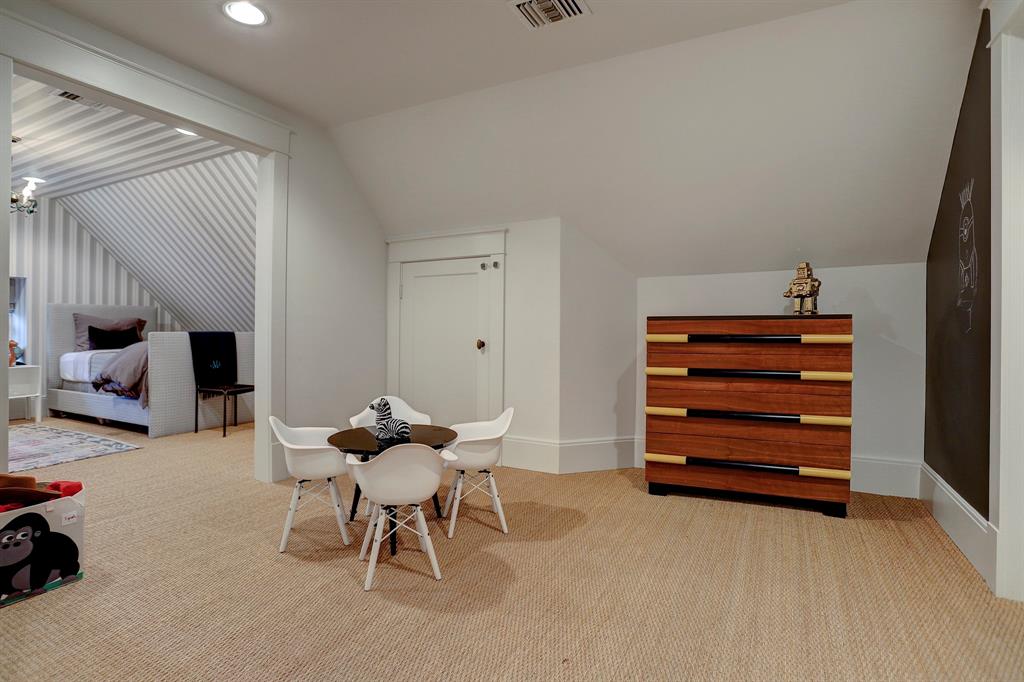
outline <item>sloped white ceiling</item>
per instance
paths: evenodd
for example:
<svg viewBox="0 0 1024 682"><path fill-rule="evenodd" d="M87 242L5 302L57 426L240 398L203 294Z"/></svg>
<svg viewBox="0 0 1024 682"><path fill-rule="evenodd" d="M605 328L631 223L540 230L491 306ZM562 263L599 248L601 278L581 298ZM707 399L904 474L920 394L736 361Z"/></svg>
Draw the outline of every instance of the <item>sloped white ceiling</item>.
<svg viewBox="0 0 1024 682"><path fill-rule="evenodd" d="M256 29L235 24L223 15L220 0L53 0L53 4L122 36L288 109L301 112L329 126L540 74L819 8L844 0L588 0L594 14L537 31L530 31L503 0L314 0L310 1L260 0L259 4L270 11L270 24Z"/></svg>
<svg viewBox="0 0 1024 682"><path fill-rule="evenodd" d="M22 140L12 146L12 187L19 190L25 184L22 178L27 176L43 178L46 182L38 186L36 195L55 197L88 189L230 153L233 148L196 136L186 136L165 125L107 106L96 108L58 97L60 89L14 75L12 133Z"/></svg>
<svg viewBox="0 0 1024 682"><path fill-rule="evenodd" d="M825 266L924 261L980 15L975 0L870 0L836 6L474 92L336 127L333 131L344 156L389 235L438 232L555 215L590 235L637 275L704 273L785 269L804 259Z"/></svg>
<svg viewBox="0 0 1024 682"><path fill-rule="evenodd" d="M193 164L62 197L59 201L168 309L187 330L254 330L255 222L258 158L246 152L236 152Z"/></svg>

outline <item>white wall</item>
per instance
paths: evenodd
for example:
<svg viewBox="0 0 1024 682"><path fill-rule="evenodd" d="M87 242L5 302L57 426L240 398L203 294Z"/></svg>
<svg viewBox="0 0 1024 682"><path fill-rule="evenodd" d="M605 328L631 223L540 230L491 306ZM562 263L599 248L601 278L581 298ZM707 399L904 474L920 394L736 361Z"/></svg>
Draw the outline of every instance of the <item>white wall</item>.
<svg viewBox="0 0 1024 682"><path fill-rule="evenodd" d="M854 316L853 453L853 490L917 498L923 449L925 350L925 263L903 264L816 269L815 274L823 281L819 306L821 313L849 313ZM793 274L792 270L730 274L647 278L638 280L636 333L637 361L637 466L642 466L644 425L643 411L646 316L660 315L790 314L792 304L781 296Z"/></svg>
<svg viewBox="0 0 1024 682"><path fill-rule="evenodd" d="M516 412L503 448L503 465L553 472L558 472L558 450L560 419L561 267L561 223L557 218L507 225L505 267L505 405L514 407Z"/></svg>
<svg viewBox="0 0 1024 682"><path fill-rule="evenodd" d="M384 393L386 353L385 327L386 313L386 244L375 220L355 186L347 168L320 129L301 127L293 138L288 215L287 384L287 412L289 421L302 425L345 425L349 416L359 413L370 399Z"/></svg>
<svg viewBox="0 0 1024 682"><path fill-rule="evenodd" d="M561 238L561 302L559 472L594 470L633 466L636 359L633 326L636 312L636 278L579 229L563 223Z"/></svg>

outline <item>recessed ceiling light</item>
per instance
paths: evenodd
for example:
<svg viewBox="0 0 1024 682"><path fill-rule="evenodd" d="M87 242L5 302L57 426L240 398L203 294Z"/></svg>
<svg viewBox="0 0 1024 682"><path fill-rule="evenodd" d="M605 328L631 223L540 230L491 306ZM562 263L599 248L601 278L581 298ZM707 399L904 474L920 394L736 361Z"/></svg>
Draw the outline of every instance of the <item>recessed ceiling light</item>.
<svg viewBox="0 0 1024 682"><path fill-rule="evenodd" d="M240 23L250 26L260 26L266 24L270 18L266 11L247 0L231 0L224 3L223 8L224 13L230 18Z"/></svg>
<svg viewBox="0 0 1024 682"><path fill-rule="evenodd" d="M188 136L195 136L198 135L194 132L186 129L180 128L175 128L175 130L181 134Z"/></svg>

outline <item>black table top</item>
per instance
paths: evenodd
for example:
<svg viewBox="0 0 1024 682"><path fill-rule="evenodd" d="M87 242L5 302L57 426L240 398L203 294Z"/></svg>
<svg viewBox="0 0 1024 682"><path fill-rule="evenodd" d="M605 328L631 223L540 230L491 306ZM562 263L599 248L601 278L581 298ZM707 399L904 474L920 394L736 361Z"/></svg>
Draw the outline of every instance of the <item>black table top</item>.
<svg viewBox="0 0 1024 682"><path fill-rule="evenodd" d="M343 452L361 455L375 455L380 453L382 449L375 436L374 432L364 427L358 427L337 432L328 438L329 443ZM436 425L410 424L411 430L410 442L424 444L436 449L442 448L456 439L458 435L454 430Z"/></svg>

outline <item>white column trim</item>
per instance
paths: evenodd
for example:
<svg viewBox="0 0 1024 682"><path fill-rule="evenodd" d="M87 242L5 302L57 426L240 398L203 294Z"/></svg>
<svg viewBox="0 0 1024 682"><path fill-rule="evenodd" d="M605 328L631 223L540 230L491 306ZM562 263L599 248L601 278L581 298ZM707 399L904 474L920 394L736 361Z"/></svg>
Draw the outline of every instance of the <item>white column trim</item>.
<svg viewBox="0 0 1024 682"><path fill-rule="evenodd" d="M255 338L256 399L254 419L255 423L254 470L256 479L267 482L281 480L288 477L283 450L272 434L268 419L270 414L286 420L286 390L287 224L289 159L283 154L275 152L260 159L258 173L257 219L256 227Z"/></svg>
<svg viewBox="0 0 1024 682"><path fill-rule="evenodd" d="M993 492L997 503L998 542L996 549L995 591L997 596L1024 601L1024 494L1024 418L1024 357L1020 350L1024 341L1024 272L1019 265L1024 259L1024 154L1024 39L1004 34L994 44L993 50L999 53L998 68L993 68L993 80L999 79L997 105L993 107L993 136L999 135L999 173L993 176L993 186L999 185L1000 196L993 190L993 201L999 200L999 221L993 220L993 232L998 232L999 256L999 282L993 282L993 289L999 288L998 355L993 355L993 362L998 364L999 385L998 400L991 408L999 413L998 429L993 435L994 446L990 451L991 465L994 469L997 487Z"/></svg>
<svg viewBox="0 0 1024 682"><path fill-rule="evenodd" d="M11 131L13 113L12 108L12 90L13 60L0 54L0 160L0 185L6 190L11 187ZM10 213L6 212L0 220L0 281L8 281L10 274L10 235L12 222ZM8 472L8 437L4 437L0 449L0 472ZM5 398L0 406L0 423L8 424L9 416L9 401ZM0 327L0 338L9 339L9 316L4 315ZM8 394L9 375L6 370L1 372L0 389L4 395Z"/></svg>

